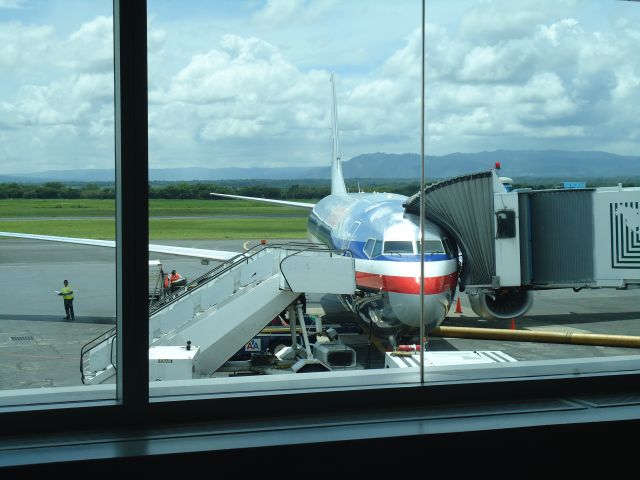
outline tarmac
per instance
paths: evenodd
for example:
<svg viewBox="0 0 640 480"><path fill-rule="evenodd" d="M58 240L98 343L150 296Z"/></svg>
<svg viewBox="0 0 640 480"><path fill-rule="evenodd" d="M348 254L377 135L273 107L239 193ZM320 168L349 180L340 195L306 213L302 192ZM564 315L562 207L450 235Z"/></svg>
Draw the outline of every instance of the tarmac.
<svg viewBox="0 0 640 480"><path fill-rule="evenodd" d="M115 251L107 248L2 237L0 241L0 259L6 286L0 293L0 390L82 385L80 378L80 351L83 345L115 326ZM576 293L572 289L534 292L534 305L526 315L511 322L487 321L479 318L471 311L466 294L460 294L462 313L454 313L454 307L442 326L456 326L572 332L640 336L640 290L586 289ZM635 348L429 337L428 348L433 351L456 350L499 350L519 360L534 360L601 357L639 354ZM362 333L341 335L341 340L354 348L361 368L382 368L386 343L365 329ZM353 314L345 310L334 295L309 295L307 299L307 313L321 317L324 324L354 323ZM166 272L175 269L190 280L214 268L215 264L202 265L199 259L152 253L150 259L160 259ZM224 240L220 241L153 241L157 243L242 252L245 246L250 247L260 242L255 240ZM75 290L74 308L76 317L74 321L66 320L62 300L54 291L60 289L65 278ZM271 239L269 243L286 242Z"/></svg>

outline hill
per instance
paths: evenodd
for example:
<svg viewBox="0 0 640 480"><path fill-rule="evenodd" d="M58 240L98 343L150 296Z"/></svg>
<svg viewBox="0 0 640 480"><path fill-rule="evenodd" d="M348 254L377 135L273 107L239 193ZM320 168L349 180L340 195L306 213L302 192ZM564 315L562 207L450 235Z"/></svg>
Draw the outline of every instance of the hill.
<svg viewBox="0 0 640 480"><path fill-rule="evenodd" d="M600 151L569 151L549 150L541 151L525 150L520 151L498 150L473 153L455 153L439 156L425 156L425 178L438 179L489 169L498 161L502 164L501 174L515 178L538 177L550 177L574 180L584 180L594 178L620 178L640 176L640 156L624 156ZM150 169L150 181L205 181L247 179L271 180L280 179L329 179L329 166L323 167L251 168L190 168ZM420 155L412 153L399 154L377 153L366 153L343 162L344 178L399 179L418 179L420 174ZM54 170L22 174L0 175L0 182L22 182L39 183L49 181L72 182L111 182L114 178L114 171L107 169L83 169L77 170Z"/></svg>

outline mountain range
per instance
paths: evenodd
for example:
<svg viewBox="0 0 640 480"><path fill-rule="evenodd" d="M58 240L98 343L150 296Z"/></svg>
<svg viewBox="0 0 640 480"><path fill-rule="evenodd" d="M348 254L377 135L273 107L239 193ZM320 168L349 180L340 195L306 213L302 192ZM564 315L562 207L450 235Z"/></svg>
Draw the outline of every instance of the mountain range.
<svg viewBox="0 0 640 480"><path fill-rule="evenodd" d="M472 153L454 153L438 156L426 155L425 160L425 178L438 179L491 169L499 161L501 165L500 173L515 179L529 177L560 178L568 180L582 180L592 178L613 178L640 177L640 156L626 156L597 151L523 150L498 150ZM149 169L150 181L207 181L245 179L273 180L278 179L321 179L330 177L329 166L325 167L245 168L204 168L196 167ZM420 175L420 155L412 153L399 154L377 153L360 154L343 163L343 172L346 179L364 178L377 179L418 179ZM0 182L37 183L48 181L69 182L113 182L115 170L103 169L79 169L75 170L53 170L21 174L0 175Z"/></svg>

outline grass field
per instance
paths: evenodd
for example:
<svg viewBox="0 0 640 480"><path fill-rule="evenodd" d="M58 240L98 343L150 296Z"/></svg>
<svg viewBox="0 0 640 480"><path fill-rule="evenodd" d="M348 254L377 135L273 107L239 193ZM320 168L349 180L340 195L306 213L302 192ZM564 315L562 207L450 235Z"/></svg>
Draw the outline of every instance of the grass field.
<svg viewBox="0 0 640 480"><path fill-rule="evenodd" d="M305 238L308 210L302 209L281 207L259 203L240 201L176 200L150 200L150 240L191 239L213 240L218 239L250 239ZM25 199L0 201L0 231L100 239L113 239L115 235L115 222L111 219L85 217L113 217L114 202L110 200L45 200ZM179 218L200 216L221 218ZM154 218L164 216L176 218Z"/></svg>
<svg viewBox="0 0 640 480"><path fill-rule="evenodd" d="M150 216L229 216L254 214L259 215L270 215L306 217L308 213L305 209L294 208L240 200L177 200L151 199L149 204ZM115 200L87 199L1 199L0 204L0 218L31 217L100 217L113 216L115 211ZM299 200L304 202L309 200Z"/></svg>

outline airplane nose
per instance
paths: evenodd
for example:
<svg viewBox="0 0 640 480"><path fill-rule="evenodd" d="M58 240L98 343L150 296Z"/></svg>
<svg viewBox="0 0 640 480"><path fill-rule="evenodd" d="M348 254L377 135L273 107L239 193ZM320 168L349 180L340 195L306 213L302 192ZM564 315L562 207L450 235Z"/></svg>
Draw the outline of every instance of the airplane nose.
<svg viewBox="0 0 640 480"><path fill-rule="evenodd" d="M420 327L420 296L415 294L409 294L389 293L389 303L395 315L402 323L411 327ZM424 296L424 311L423 316L425 328L427 332L439 326L445 318L451 303L451 296L449 292L445 292L440 294Z"/></svg>

